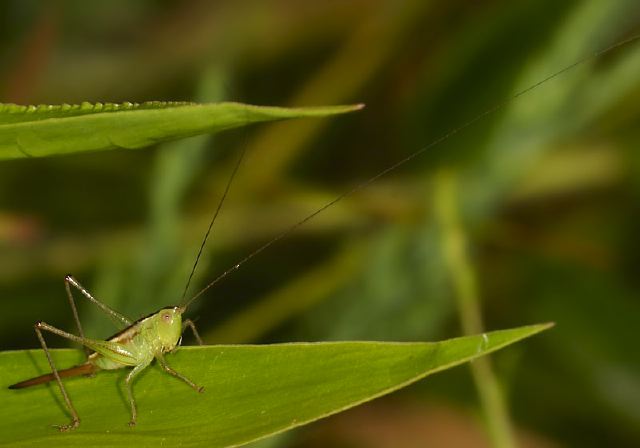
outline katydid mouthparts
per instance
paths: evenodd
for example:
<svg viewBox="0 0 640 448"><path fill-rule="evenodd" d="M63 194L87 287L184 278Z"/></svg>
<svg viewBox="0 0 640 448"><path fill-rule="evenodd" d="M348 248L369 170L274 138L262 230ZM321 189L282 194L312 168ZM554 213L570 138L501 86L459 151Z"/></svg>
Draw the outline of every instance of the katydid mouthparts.
<svg viewBox="0 0 640 448"><path fill-rule="evenodd" d="M131 320L112 309L94 297L71 275L65 276L65 287L79 335L69 333L44 322L37 322L34 328L52 372L11 385L9 389L19 389L56 381L72 418L70 423L56 426L61 432L79 427L80 419L62 382L62 378L84 375L92 375L101 370L132 368L124 380L131 413L130 426L136 426L137 410L131 382L138 374L156 360L164 371L179 379L198 392L203 392L203 388L170 367L165 359L165 355L176 350L180 345L183 332L188 326L193 332L198 342L202 346L202 341L193 322L182 317L190 304L223 279L262 252L341 200L362 189L484 118L495 113L511 102L580 65L622 46L640 40L640 35L634 35L596 52L592 53L518 92L459 126L452 129L440 137L341 194L288 228L244 257L240 261L224 271L186 301L186 294L213 225L220 211L243 158L246 147L242 149L228 180L225 189L209 224L185 287L181 305L165 307L154 313L135 321ZM76 289L87 299L116 321L123 325L124 329L104 341L85 337L79 318L71 287ZM43 336L43 330L83 345L88 350L86 362L73 367L61 370L57 369Z"/></svg>

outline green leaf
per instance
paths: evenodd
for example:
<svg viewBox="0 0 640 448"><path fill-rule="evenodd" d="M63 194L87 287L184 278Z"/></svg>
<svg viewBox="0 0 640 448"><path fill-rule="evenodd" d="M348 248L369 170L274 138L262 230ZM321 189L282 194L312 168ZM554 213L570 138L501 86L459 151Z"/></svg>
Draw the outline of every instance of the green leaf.
<svg viewBox="0 0 640 448"><path fill-rule="evenodd" d="M182 348L168 359L174 368L206 388L203 394L196 393L180 381L164 373L157 367L149 368L135 381L134 390L138 406L138 426L128 428L129 411L122 388L123 371L100 372L93 378L76 378L64 381L82 421L80 428L70 433L60 433L49 425L67 423L68 418L56 384L20 390L8 390L9 385L47 371L46 361L41 350L0 352L0 442L17 446L83 446L199 446L222 447L236 446L305 424L399 389L432 373L452 367L494 351L549 328L552 324L540 324L432 343L354 342L299 343L268 345L225 345ZM53 350L53 357L60 367L80 362L80 354L71 350Z"/></svg>
<svg viewBox="0 0 640 448"><path fill-rule="evenodd" d="M165 141L206 133L213 133L253 123L291 118L319 117L349 112L361 109L363 105L298 108L256 106L230 102L204 104L168 102L149 102L141 104L125 103L121 104L83 103L79 105L58 105L22 106L11 104L0 104L0 160L27 157L38 157L79 152L121 148L134 149Z"/></svg>

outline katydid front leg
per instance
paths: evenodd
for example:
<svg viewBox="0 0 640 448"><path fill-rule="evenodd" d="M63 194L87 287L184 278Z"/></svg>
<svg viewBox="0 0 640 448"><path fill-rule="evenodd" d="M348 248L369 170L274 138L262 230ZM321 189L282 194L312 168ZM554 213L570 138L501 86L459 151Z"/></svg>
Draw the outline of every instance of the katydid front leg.
<svg viewBox="0 0 640 448"><path fill-rule="evenodd" d="M200 336L193 321L190 319L186 319L183 323L182 328L182 332L183 334L187 327L189 327L194 335L199 345L204 345L203 341Z"/></svg>
<svg viewBox="0 0 640 448"><path fill-rule="evenodd" d="M137 417L137 408L134 397L132 387L132 382L135 377L150 364L152 359L145 363L135 366L126 377L125 382L129 401L131 410L131 419L128 425L132 427L136 425Z"/></svg>
<svg viewBox="0 0 640 448"><path fill-rule="evenodd" d="M188 378L171 368L166 361L162 355L157 355L156 358L158 362L164 371L177 378L184 382L196 391L200 393L204 392L204 386L199 386L192 381Z"/></svg>

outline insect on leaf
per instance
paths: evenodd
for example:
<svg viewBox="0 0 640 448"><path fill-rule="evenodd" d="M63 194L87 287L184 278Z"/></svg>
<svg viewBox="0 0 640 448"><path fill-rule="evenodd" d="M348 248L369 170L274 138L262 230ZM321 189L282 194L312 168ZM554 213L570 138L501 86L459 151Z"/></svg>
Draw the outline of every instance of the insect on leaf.
<svg viewBox="0 0 640 448"><path fill-rule="evenodd" d="M0 443L15 446L135 446L139 447L182 446L231 447L266 437L322 418L399 389L428 375L463 363L497 350L549 328L551 324L540 324L432 343L354 342L298 343L267 345L232 345L185 347L169 358L172 366L206 387L203 394L192 393L186 385L155 367L147 370L137 380L136 388L140 413L138 426L133 430L126 425L128 408L123 395L116 390L122 386L122 372L103 372L93 378L75 378L66 382L69 391L84 422L74 433L58 433L48 423L64 420L65 407L57 398L58 387L37 387L16 391L0 387ZM47 363L41 350L0 352L0 384L5 385L47 371ZM79 353L71 350L52 350L53 355L60 366L67 366L79 361Z"/></svg>

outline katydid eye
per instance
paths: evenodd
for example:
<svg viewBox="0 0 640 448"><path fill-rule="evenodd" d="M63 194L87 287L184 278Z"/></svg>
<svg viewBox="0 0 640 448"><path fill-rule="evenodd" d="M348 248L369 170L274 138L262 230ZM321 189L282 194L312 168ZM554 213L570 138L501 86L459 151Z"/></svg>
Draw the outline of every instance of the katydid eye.
<svg viewBox="0 0 640 448"><path fill-rule="evenodd" d="M162 317L166 322L169 322L171 317L169 314L163 314Z"/></svg>

